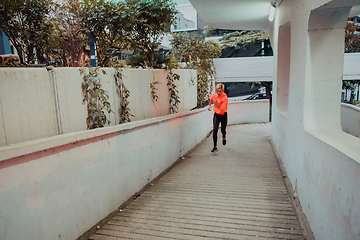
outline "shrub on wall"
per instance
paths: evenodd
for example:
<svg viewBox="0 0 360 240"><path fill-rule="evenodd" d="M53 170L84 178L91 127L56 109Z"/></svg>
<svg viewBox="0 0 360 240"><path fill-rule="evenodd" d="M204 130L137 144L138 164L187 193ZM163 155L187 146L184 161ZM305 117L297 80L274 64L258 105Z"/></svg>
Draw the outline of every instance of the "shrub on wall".
<svg viewBox="0 0 360 240"><path fill-rule="evenodd" d="M120 98L120 107L121 105L120 114L120 124L122 123L131 122L130 116L134 117L135 116L130 113L132 109L128 108L130 103L128 99L130 96L130 92L126 87L123 81L122 68L124 66L123 62L119 61L117 61L114 57L112 60L112 65L115 70L114 76L115 82L116 87L117 85L117 92Z"/></svg>
<svg viewBox="0 0 360 240"><path fill-rule="evenodd" d="M181 33L175 33L171 41L172 49L174 55L178 60L179 62L183 63L185 68L188 68L197 70L197 107L203 107L208 99L211 91L211 84L214 80L215 72L216 74L215 67L213 62L213 58L218 58L221 54L221 49L220 45L212 41L205 41L201 36L197 34Z"/></svg>
<svg viewBox="0 0 360 240"><path fill-rule="evenodd" d="M90 68L86 74L86 68L81 68L80 71L84 76L83 78L84 82L82 84L82 88L84 96L83 100L83 104L86 103L87 105L88 116L86 120L87 129L93 129L103 127L107 124L110 124L110 120L106 117L105 110L109 115L112 111L111 106L108 100L109 96L106 90L102 89L102 87L99 75L99 67L95 68ZM107 73L103 70L103 75Z"/></svg>

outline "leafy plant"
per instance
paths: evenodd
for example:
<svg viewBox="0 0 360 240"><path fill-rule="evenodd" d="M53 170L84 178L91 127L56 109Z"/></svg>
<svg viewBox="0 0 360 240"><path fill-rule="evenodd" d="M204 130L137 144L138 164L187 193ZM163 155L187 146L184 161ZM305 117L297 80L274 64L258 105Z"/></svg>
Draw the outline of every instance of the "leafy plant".
<svg viewBox="0 0 360 240"><path fill-rule="evenodd" d="M88 36L85 36L81 31L82 23L80 14L83 12L82 5L80 0L58 0L52 4L53 11L51 15L53 22L58 24L58 28L62 29L57 36L52 40L57 43L53 45L59 45L58 48L51 49L51 56L52 54L51 64L67 67L77 67L86 65L85 60L82 58L87 55L84 48L87 44L88 40ZM62 36L61 38L58 36Z"/></svg>
<svg viewBox="0 0 360 240"><path fill-rule="evenodd" d="M87 129L93 129L106 126L104 124L110 124L110 120L107 117L104 111L105 111L109 114L112 112L110 103L108 102L109 96L106 90L102 89L101 83L99 75L99 68L90 68L87 74L85 68L81 68L79 73L84 74L82 88L84 96L83 101L83 105L86 101L87 104L88 116L86 120ZM102 70L103 74L107 73L103 70Z"/></svg>
<svg viewBox="0 0 360 240"><path fill-rule="evenodd" d="M240 51L245 50L254 45L259 45L258 50L255 54L255 56L260 54L261 51L264 51L264 55L272 55L272 50L270 44L269 35L265 31L257 30L247 30L243 31L237 31L229 33L224 35L224 37L220 39L220 43L222 48L223 54L225 51L230 52L229 57L237 57ZM264 41L264 48L261 48L260 45Z"/></svg>
<svg viewBox="0 0 360 240"><path fill-rule="evenodd" d="M348 22L346 26L345 33L345 52L347 53L360 52L360 36L356 34L355 33L358 27L355 23L351 22Z"/></svg>
<svg viewBox="0 0 360 240"><path fill-rule="evenodd" d="M181 76L176 73L173 73L171 69L170 69L167 75L167 81L168 79L167 85L169 89L170 97L169 104L171 113L176 113L178 109L178 104L180 103L179 92L176 85L175 81L179 81L180 77Z"/></svg>
<svg viewBox="0 0 360 240"><path fill-rule="evenodd" d="M132 109L128 108L130 103L128 99L130 96L130 92L125 86L123 79L122 69L125 65L123 61L120 61L115 58L111 58L111 65L115 70L114 79L115 77L115 85L116 85L118 89L118 93L120 96L120 104L121 108L120 115L120 124L122 123L131 122L130 116L134 117L135 116L130 113Z"/></svg>
<svg viewBox="0 0 360 240"><path fill-rule="evenodd" d="M156 88L156 84L157 85L161 83L159 81L155 81L150 83L151 93L153 100L157 101L158 97L159 98L156 91L159 89Z"/></svg>
<svg viewBox="0 0 360 240"><path fill-rule="evenodd" d="M140 56L134 55L130 55L132 56L127 57L125 61L126 61L127 65L128 65L135 68L136 67L147 68L149 67L148 62L149 64L148 59L146 55L138 55ZM162 69L168 65L170 61L172 61L170 54L163 57L159 52L154 52L154 60L153 60L151 68L156 69Z"/></svg>
<svg viewBox="0 0 360 240"><path fill-rule="evenodd" d="M193 87L195 84L195 78L192 76L191 75L190 82Z"/></svg>
<svg viewBox="0 0 360 240"><path fill-rule="evenodd" d="M20 64L19 57L14 55L10 56L0 56L0 67L15 67L20 66Z"/></svg>
<svg viewBox="0 0 360 240"><path fill-rule="evenodd" d="M129 47L129 41L133 27L136 21L134 12L123 2L108 1L102 0L84 0L82 4L83 10L81 14L82 32L88 36L92 36L95 40L97 47L97 61L100 66L108 66L113 54Z"/></svg>
<svg viewBox="0 0 360 240"><path fill-rule="evenodd" d="M49 19L50 5L51 0L19 0L15 1L11 0L2 0L0 3L0 28L7 36L18 53L21 64L30 63L35 63L36 57L39 61L51 46L49 41L54 32L54 26Z"/></svg>
<svg viewBox="0 0 360 240"><path fill-rule="evenodd" d="M178 105L180 102L179 91L177 90L177 86L175 82L180 80L180 75L177 74L172 72L173 69L178 69L179 65L174 55L172 54L167 57L167 61L164 64L164 68L168 70L167 77L168 82L167 83L168 88L170 95L169 104L171 113L176 113L178 109Z"/></svg>
<svg viewBox="0 0 360 240"><path fill-rule="evenodd" d="M216 71L213 61L213 58L219 57L221 53L221 47L216 43L212 41L206 41L202 39L200 35L196 34L182 33L178 33L173 35L171 42L173 54L177 58L179 62L185 64L185 68L188 68L197 70L197 107L203 107L208 99L209 95L212 90L211 88L214 78Z"/></svg>
<svg viewBox="0 0 360 240"><path fill-rule="evenodd" d="M155 52L159 46L167 30L174 21L176 14L175 4L170 0L154 0L150 1L146 0L126 0L126 5L132 12L136 21L133 22L131 35L129 35L130 45L133 50L143 56L143 64L148 67L154 67L156 59Z"/></svg>

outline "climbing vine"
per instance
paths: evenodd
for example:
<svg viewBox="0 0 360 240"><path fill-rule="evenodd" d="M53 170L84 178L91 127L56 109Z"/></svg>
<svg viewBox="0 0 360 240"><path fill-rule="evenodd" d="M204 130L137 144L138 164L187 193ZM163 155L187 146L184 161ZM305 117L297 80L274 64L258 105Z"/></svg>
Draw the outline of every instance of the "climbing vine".
<svg viewBox="0 0 360 240"><path fill-rule="evenodd" d="M180 80L180 75L177 74L172 72L173 69L178 69L179 65L174 55L172 55L167 59L169 60L164 63L164 68L168 70L167 77L167 84L170 96L169 103L170 112L172 113L176 113L178 109L178 105L180 102L179 92L177 88L177 84L174 82Z"/></svg>
<svg viewBox="0 0 360 240"><path fill-rule="evenodd" d="M161 83L159 81L155 81L150 83L151 93L153 100L157 101L158 97L159 98L156 91L159 89L155 86Z"/></svg>
<svg viewBox="0 0 360 240"><path fill-rule="evenodd" d="M178 109L178 104L180 103L179 92L177 88L177 83L176 85L175 81L179 81L180 77L181 76L176 73L173 73L171 69L170 69L167 75L167 81L168 79L167 85L169 89L170 97L169 104L171 113L176 113Z"/></svg>
<svg viewBox="0 0 360 240"><path fill-rule="evenodd" d="M129 107L129 103L130 103L128 99L130 96L130 91L126 88L124 83L123 80L123 76L122 71L123 63L114 58L111 60L111 64L115 71L114 75L115 81L115 85L116 85L118 89L118 93L120 96L120 104L121 108L120 119L120 124L122 123L131 122L130 116L134 117L135 116L130 113L132 111Z"/></svg>
<svg viewBox="0 0 360 240"><path fill-rule="evenodd" d="M89 68L88 73L87 73L85 68L81 68L80 71L81 74L84 74L82 86L83 94L84 95L83 100L83 104L87 104L88 115L86 119L87 129L93 129L106 126L104 124L110 124L110 121L106 115L105 110L109 115L112 111L111 106L108 100L109 98L108 92L102 88L102 87L99 75L99 67L95 68ZM103 74L105 75L107 71L102 70Z"/></svg>
<svg viewBox="0 0 360 240"><path fill-rule="evenodd" d="M220 45L212 41L205 41L201 36L197 34L183 33L175 33L170 41L172 46L172 51L178 61L186 68L197 70L197 107L203 107L206 103L210 96L212 83L216 72L215 67L213 62L213 58L219 57L221 53L221 49Z"/></svg>

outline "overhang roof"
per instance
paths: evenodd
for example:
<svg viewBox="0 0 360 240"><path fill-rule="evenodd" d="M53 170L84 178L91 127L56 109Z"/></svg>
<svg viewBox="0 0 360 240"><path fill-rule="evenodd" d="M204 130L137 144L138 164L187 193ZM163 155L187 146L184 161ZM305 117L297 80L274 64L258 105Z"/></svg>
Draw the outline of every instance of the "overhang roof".
<svg viewBox="0 0 360 240"><path fill-rule="evenodd" d="M199 16L205 23L213 28L221 29L244 30L264 30L271 26L271 22L268 19L271 4L276 2L276 0L189 0L199 15Z"/></svg>
<svg viewBox="0 0 360 240"><path fill-rule="evenodd" d="M269 30L273 24L268 20L271 4L280 5L284 0L189 0L190 2L196 10L200 18L208 25L213 28L220 29L243 30ZM350 12L349 17L360 14L360 6L354 6Z"/></svg>

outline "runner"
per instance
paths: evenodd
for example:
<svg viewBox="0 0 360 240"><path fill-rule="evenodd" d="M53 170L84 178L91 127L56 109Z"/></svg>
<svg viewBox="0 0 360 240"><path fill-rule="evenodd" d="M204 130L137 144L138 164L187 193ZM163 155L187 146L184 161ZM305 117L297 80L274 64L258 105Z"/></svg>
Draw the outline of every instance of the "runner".
<svg viewBox="0 0 360 240"><path fill-rule="evenodd" d="M211 107L212 103L214 103L214 107L213 108L214 112L213 121L213 142L214 146L211 152L215 152L218 151L217 146L217 136L219 125L221 122L222 144L226 146L226 133L227 119L228 99L227 95L224 92L224 85L222 84L217 84L216 87L216 94L212 94L210 98L210 101L208 110L211 111Z"/></svg>

